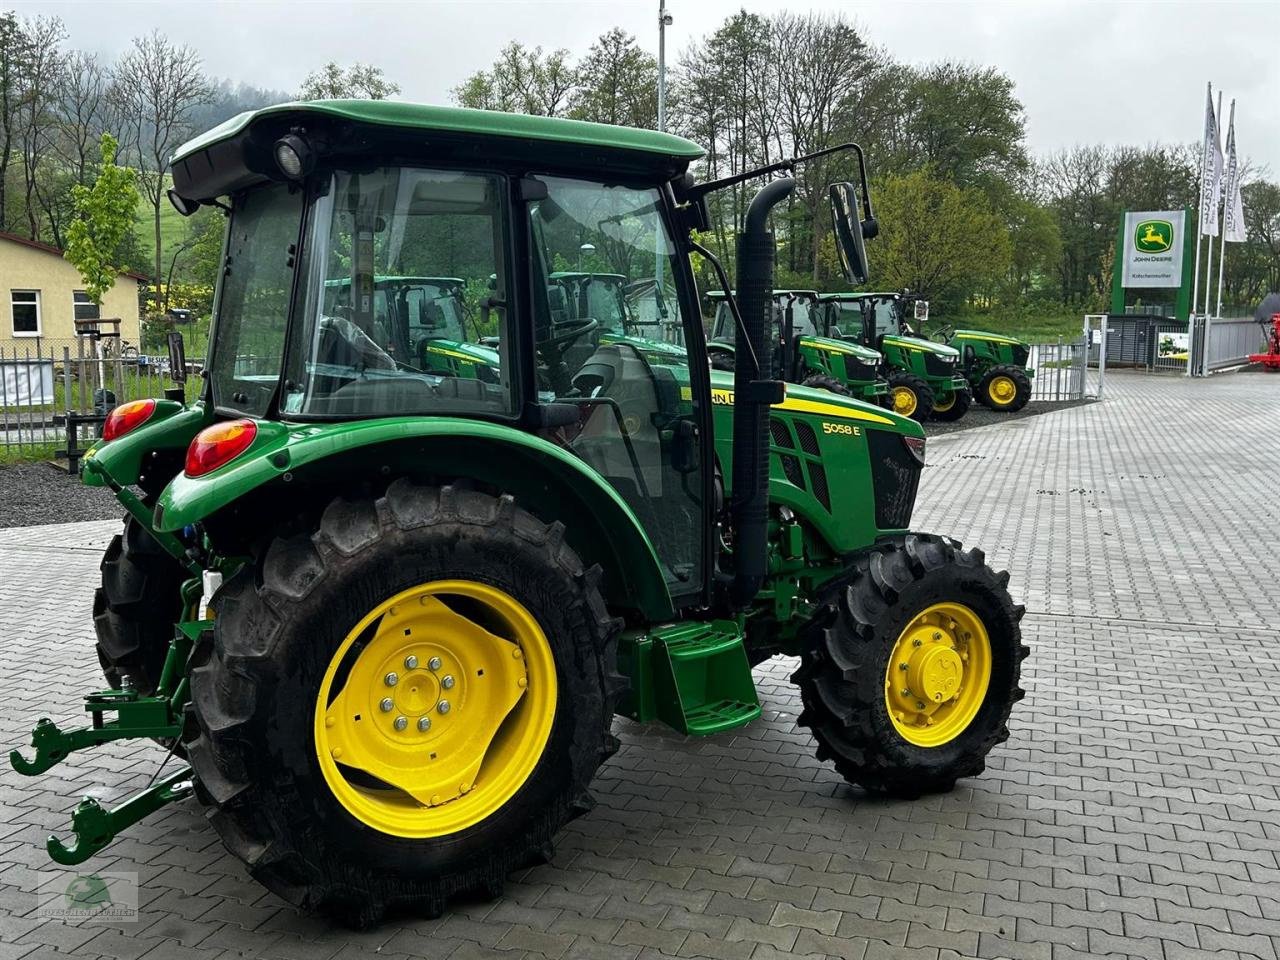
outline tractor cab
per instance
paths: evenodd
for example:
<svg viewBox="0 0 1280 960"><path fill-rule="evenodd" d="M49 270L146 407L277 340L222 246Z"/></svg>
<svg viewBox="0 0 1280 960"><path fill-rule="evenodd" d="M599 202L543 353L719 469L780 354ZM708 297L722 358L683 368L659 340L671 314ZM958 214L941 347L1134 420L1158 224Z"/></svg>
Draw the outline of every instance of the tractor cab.
<svg viewBox="0 0 1280 960"><path fill-rule="evenodd" d="M616 749L615 714L700 737L741 728L762 714L751 666L779 653L799 658L800 720L842 777L875 792L918 797L979 773L1019 696L1020 611L980 551L910 527L927 444L918 423L855 399L782 381L773 366L782 326L811 336L813 292L773 294L772 211L791 194L798 157L700 184L689 169L703 154L691 141L657 132L556 119L400 103L338 100L275 106L240 115L182 146L171 160L173 206L186 216L208 204L227 213L225 249L200 400L187 404L181 391L116 407L83 462L83 482L113 490L128 518L104 554L93 616L105 688L84 698L93 722L73 730L42 719L10 763L36 777L76 752L121 739L158 740L183 760L113 811L88 797L72 813L73 839L49 838L52 859L79 865L144 816L194 793L227 846L261 883L289 902L365 928L391 911L437 916L453 897L498 893L507 874L549 856L564 824L592 806L591 779ZM710 227L708 196L731 185L767 178L744 211L737 249L738 295L725 297L736 360L732 374L711 370L691 265L696 252L728 288L728 270L695 238ZM830 186L832 227L850 284L867 282L866 240L877 232L861 148L850 143L821 152L856 154L860 181ZM625 307L632 291L684 340L661 354L638 340ZM473 377L436 358L474 357L487 350Z"/></svg>
<svg viewBox="0 0 1280 960"><path fill-rule="evenodd" d="M553 285L563 288L566 308L573 320L596 319L599 323L599 342L630 345L651 358L684 357L683 332L675 333L679 326L666 304L675 299L675 291L668 284L657 284L651 276L634 281L622 274L574 272L561 271L549 275Z"/></svg>

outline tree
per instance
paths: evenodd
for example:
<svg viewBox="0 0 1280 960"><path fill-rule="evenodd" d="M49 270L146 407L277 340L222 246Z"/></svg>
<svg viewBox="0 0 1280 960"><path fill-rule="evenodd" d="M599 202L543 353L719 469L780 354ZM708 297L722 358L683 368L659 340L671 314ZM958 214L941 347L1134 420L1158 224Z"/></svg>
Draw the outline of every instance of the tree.
<svg viewBox="0 0 1280 960"><path fill-rule="evenodd" d="M597 39L576 69L575 80L577 88L571 98L570 116L588 121L652 129L657 127L657 63L655 58L637 45L635 37L618 28L614 28Z"/></svg>
<svg viewBox="0 0 1280 960"><path fill-rule="evenodd" d="M299 100L356 99L383 100L402 92L400 85L387 79L380 67L358 63L345 68L330 60L320 70L307 74L297 95Z"/></svg>
<svg viewBox="0 0 1280 960"><path fill-rule="evenodd" d="M37 194L42 163L51 151L51 141L55 126L55 109L61 85L62 59L60 45L67 35L62 21L57 18L36 17L23 23L25 57L21 66L20 95L17 111L22 158L28 231L32 239L39 239L41 231L39 215L42 198Z"/></svg>
<svg viewBox="0 0 1280 960"><path fill-rule="evenodd" d="M77 185L72 189L76 218L67 228L65 258L77 268L85 284L85 292L95 304L100 304L107 291L113 287L122 265L116 258L126 236L134 230L138 197L135 187L136 175L133 170L116 165L118 142L109 134L103 133L100 142L101 169L93 186Z"/></svg>
<svg viewBox="0 0 1280 960"><path fill-rule="evenodd" d="M933 301L958 303L1005 274L1011 263L1010 239L1003 223L981 191L932 176L923 170L884 179L876 192L881 231L873 246L876 270L890 290L908 288Z"/></svg>
<svg viewBox="0 0 1280 960"><path fill-rule="evenodd" d="M14 133L18 105L20 98L19 85L26 54L26 36L18 19L11 11L0 13L0 230L8 229L8 196L7 192L8 174L16 143Z"/></svg>
<svg viewBox="0 0 1280 960"><path fill-rule="evenodd" d="M489 70L476 72L452 91L455 102L465 107L523 113L544 116L562 116L567 112L570 94L574 87L574 73L567 50L559 49L544 54L542 47L528 48L513 40L505 46Z"/></svg>
<svg viewBox="0 0 1280 960"><path fill-rule="evenodd" d="M210 92L198 54L187 45L176 46L157 31L134 40L132 49L121 58L113 72L112 97L118 111L126 150L136 162L143 193L152 208L154 233L154 280L158 286L163 275L162 264L161 206L166 200L168 160L173 152L191 133L190 118L196 107L208 99Z"/></svg>

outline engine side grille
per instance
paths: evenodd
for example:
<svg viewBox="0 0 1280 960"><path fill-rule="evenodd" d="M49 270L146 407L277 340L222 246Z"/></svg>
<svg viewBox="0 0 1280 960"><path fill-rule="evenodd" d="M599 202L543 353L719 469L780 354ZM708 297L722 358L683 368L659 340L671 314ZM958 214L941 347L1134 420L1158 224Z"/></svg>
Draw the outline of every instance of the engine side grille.
<svg viewBox="0 0 1280 960"><path fill-rule="evenodd" d="M772 445L777 447L794 448L794 444L786 424L782 420L775 418L771 418L769 422L769 426Z"/></svg>
<svg viewBox="0 0 1280 960"><path fill-rule="evenodd" d="M872 364L865 363L853 355L845 354L844 359L847 379L858 381L874 381L877 377L876 367Z"/></svg>
<svg viewBox="0 0 1280 960"><path fill-rule="evenodd" d="M1018 344L1012 347L1013 360L1016 365L1026 367L1029 355L1029 349L1026 345Z"/></svg>
<svg viewBox="0 0 1280 960"><path fill-rule="evenodd" d="M797 457L790 455L781 455L780 460L785 475L789 482L804 490L805 486L799 460Z"/></svg>
<svg viewBox="0 0 1280 960"><path fill-rule="evenodd" d="M794 425L800 446L804 453L814 456L819 455L819 450L818 443L815 432L809 424L801 421L796 421Z"/></svg>
<svg viewBox="0 0 1280 960"><path fill-rule="evenodd" d="M875 502L876 526L881 529L903 529L909 527L921 473L921 466L907 449L899 435L885 431L872 429L867 431L869 453Z"/></svg>
<svg viewBox="0 0 1280 960"><path fill-rule="evenodd" d="M809 475L812 486L812 491L814 495L829 513L831 509L830 496L824 467L820 464L809 461L808 466Z"/></svg>

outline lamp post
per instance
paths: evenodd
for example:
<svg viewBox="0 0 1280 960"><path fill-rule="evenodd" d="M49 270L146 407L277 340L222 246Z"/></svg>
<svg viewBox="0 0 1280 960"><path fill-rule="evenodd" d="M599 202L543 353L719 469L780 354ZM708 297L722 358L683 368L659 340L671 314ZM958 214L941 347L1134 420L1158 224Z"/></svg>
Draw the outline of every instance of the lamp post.
<svg viewBox="0 0 1280 960"><path fill-rule="evenodd" d="M659 0L659 30L658 63L657 94L658 98L657 115L657 127L660 132L665 130L666 121L665 46L665 28L673 23L673 18L666 10L666 0Z"/></svg>

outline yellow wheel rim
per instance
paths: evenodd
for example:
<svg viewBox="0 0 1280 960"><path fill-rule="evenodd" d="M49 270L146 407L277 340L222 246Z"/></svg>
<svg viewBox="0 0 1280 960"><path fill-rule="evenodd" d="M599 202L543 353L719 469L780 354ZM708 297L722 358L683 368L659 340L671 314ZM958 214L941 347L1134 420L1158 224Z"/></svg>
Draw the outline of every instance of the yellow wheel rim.
<svg viewBox="0 0 1280 960"><path fill-rule="evenodd" d="M484 820L508 802L531 775L546 745L555 715L557 688L554 658L545 635L529 612L506 592L481 582L457 580L430 582L405 591L379 604L350 631L328 664L318 693L314 718L315 747L323 775L334 796L351 815L372 828L396 836L419 838L452 834Z"/></svg>
<svg viewBox="0 0 1280 960"><path fill-rule="evenodd" d="M968 728L986 698L991 676L992 656L989 636L981 618L966 606L956 603L940 603L929 607L916 616L900 634L886 668L885 697L889 716L897 732L911 744L922 747L938 747L954 739Z"/></svg>
<svg viewBox="0 0 1280 960"><path fill-rule="evenodd" d="M988 394L993 403L1000 406L1006 406L1013 402L1017 393L1017 386L1011 377L1001 375L993 378L988 385Z"/></svg>
<svg viewBox="0 0 1280 960"><path fill-rule="evenodd" d="M955 404L957 395L953 392L946 400L940 401L935 400L933 411L947 413Z"/></svg>
<svg viewBox="0 0 1280 960"><path fill-rule="evenodd" d="M918 399L914 391L904 386L897 386L892 389L892 396L894 408L894 412L904 416L909 416L916 411L918 404Z"/></svg>

